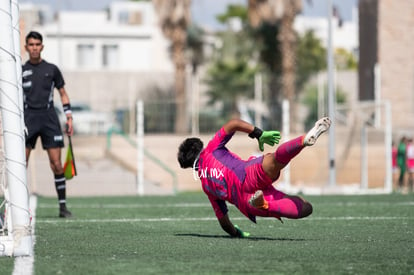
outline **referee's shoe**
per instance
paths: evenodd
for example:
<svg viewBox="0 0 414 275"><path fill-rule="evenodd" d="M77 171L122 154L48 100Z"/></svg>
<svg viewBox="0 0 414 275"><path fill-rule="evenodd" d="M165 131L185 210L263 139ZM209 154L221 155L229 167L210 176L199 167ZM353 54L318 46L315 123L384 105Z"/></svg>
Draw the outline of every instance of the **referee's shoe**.
<svg viewBox="0 0 414 275"><path fill-rule="evenodd" d="M65 207L67 206L62 206L64 207L60 207L59 216L61 218L68 218L72 217L72 213Z"/></svg>

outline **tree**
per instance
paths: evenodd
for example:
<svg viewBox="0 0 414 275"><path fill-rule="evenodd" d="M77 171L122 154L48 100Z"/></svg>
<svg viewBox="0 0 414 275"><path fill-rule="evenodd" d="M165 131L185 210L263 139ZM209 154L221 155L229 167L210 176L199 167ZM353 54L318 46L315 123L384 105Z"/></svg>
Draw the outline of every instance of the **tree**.
<svg viewBox="0 0 414 275"><path fill-rule="evenodd" d="M282 60L280 42L277 37L279 32L279 24L273 23L263 22L260 26L252 30L252 39L256 41L257 47L255 48L258 53L260 63L263 68L261 72L264 77L267 81L267 93L265 93L266 103L270 112L271 119L269 127L280 129L281 125L281 118L282 114L281 109L281 103L283 99L281 78L282 74L282 66L281 64Z"/></svg>
<svg viewBox="0 0 414 275"><path fill-rule="evenodd" d="M352 53L349 52L345 49L341 48L337 48L336 50L335 48L335 56L334 54L335 62L336 66L338 70L356 70L358 65L356 60Z"/></svg>
<svg viewBox="0 0 414 275"><path fill-rule="evenodd" d="M231 116L237 116L238 112L237 103L238 98L242 96L247 97L252 97L254 86L254 79L255 69L249 67L248 63L242 60L236 61L238 60L229 61L223 60L219 60L209 68L207 77L205 81L209 88L207 92L210 98L209 104L213 104L218 102L222 103L222 117L226 118L226 120Z"/></svg>
<svg viewBox="0 0 414 275"><path fill-rule="evenodd" d="M305 129L309 129L313 127L315 122L320 118L318 115L318 90L316 86L312 85L307 88L304 95L302 103L308 108L308 113L305 120ZM335 96L337 104L342 104L346 102L346 94L339 86L336 89L336 96ZM327 93L327 89L325 86L324 91L324 98L328 97ZM324 110L328 110L328 104L329 103L325 102Z"/></svg>
<svg viewBox="0 0 414 275"><path fill-rule="evenodd" d="M177 106L175 124L175 133L187 133L187 124L185 87L186 79L185 72L186 62L185 53L187 37L187 28L191 21L190 10L191 0L153 0L154 5L159 17L161 27L164 33L171 41L172 58L175 66L175 89Z"/></svg>
<svg viewBox="0 0 414 275"><path fill-rule="evenodd" d="M217 18L220 22L228 25L233 22L237 22L241 24L241 28L235 30L230 28L218 34L222 41L222 45L217 51L212 63L208 69L206 78L204 80L208 87L207 93L209 96L209 104L222 103L221 117L227 119L231 116L238 116L237 102L240 97L252 97L254 88L254 76L257 70L256 62L252 56L252 52L256 44L252 41L247 22L247 10L244 6L238 5L229 5L226 12L217 16Z"/></svg>
<svg viewBox="0 0 414 275"><path fill-rule="evenodd" d="M299 36L298 40L297 53L297 68L296 89L297 93L301 92L304 86L311 76L316 73L322 70L326 69L326 49L322 45L321 41L315 37L313 30L308 30L303 36Z"/></svg>
<svg viewBox="0 0 414 275"><path fill-rule="evenodd" d="M280 44L281 60L281 69L282 77L281 82L283 97L288 99L290 104L290 112L291 122L295 121L295 54L296 36L293 27L293 22L296 15L301 9L301 0L249 0L248 2L249 18L251 25L256 28L265 23L272 24L279 23L279 30L277 34L277 38ZM294 124L291 123L291 128L295 130Z"/></svg>
<svg viewBox="0 0 414 275"><path fill-rule="evenodd" d="M203 39L204 31L198 26L194 24L192 24L188 27L187 32L187 48L189 52L190 60L192 65L193 73L196 73L199 65L204 62L204 55L203 46L204 44Z"/></svg>

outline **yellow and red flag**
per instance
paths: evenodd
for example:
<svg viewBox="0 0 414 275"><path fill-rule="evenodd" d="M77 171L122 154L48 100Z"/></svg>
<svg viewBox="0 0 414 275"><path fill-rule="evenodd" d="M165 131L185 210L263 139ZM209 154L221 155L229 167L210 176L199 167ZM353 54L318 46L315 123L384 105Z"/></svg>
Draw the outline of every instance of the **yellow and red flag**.
<svg viewBox="0 0 414 275"><path fill-rule="evenodd" d="M71 138L69 135L69 143L67 151L66 158L64 166L64 175L67 180L71 179L75 176L77 175L77 174L74 155L72 145Z"/></svg>

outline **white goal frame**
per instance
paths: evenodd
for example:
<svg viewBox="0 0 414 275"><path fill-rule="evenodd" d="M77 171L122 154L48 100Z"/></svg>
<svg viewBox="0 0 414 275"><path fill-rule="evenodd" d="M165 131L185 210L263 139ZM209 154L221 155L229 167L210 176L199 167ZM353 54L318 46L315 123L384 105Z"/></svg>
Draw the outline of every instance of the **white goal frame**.
<svg viewBox="0 0 414 275"><path fill-rule="evenodd" d="M2 38L0 41L0 109L1 113L0 150L0 187L1 185L0 194L0 213L3 220L0 231L0 256L27 256L32 254L32 243L31 220L29 206L29 194L27 186L25 147L24 121L23 108L23 95L21 81L21 70L19 12L19 8L17 0L5 0L0 2L0 31Z"/></svg>
<svg viewBox="0 0 414 275"><path fill-rule="evenodd" d="M392 160L392 115L391 104L387 101L384 100L380 101L363 101L355 103L350 106L337 106L336 111L336 123L344 128L348 128L348 133L355 133L341 139L349 140L356 136L359 141L356 146L360 151L360 179L358 193L391 193L393 189ZM372 170L372 162L378 161L384 169L383 178L382 176L383 183L379 186L372 188L369 183L371 177L375 176L368 171ZM370 135L376 136L376 139L381 139L377 143L382 145L372 150L382 151L383 158L376 160L371 157L368 151L373 145L369 142ZM339 151L348 149L348 141L341 145L344 148ZM338 158L338 163L342 160Z"/></svg>

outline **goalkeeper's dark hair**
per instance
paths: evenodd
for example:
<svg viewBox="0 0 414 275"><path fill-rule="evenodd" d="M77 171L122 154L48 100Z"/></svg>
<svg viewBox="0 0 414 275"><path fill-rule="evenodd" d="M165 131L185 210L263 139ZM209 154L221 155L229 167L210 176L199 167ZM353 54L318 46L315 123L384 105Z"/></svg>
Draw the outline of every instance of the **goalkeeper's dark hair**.
<svg viewBox="0 0 414 275"><path fill-rule="evenodd" d="M197 157L202 150L203 148L203 142L198 138L187 138L187 139L183 141L179 147L178 153L177 156L178 161L180 164L181 168L188 168L192 167Z"/></svg>

